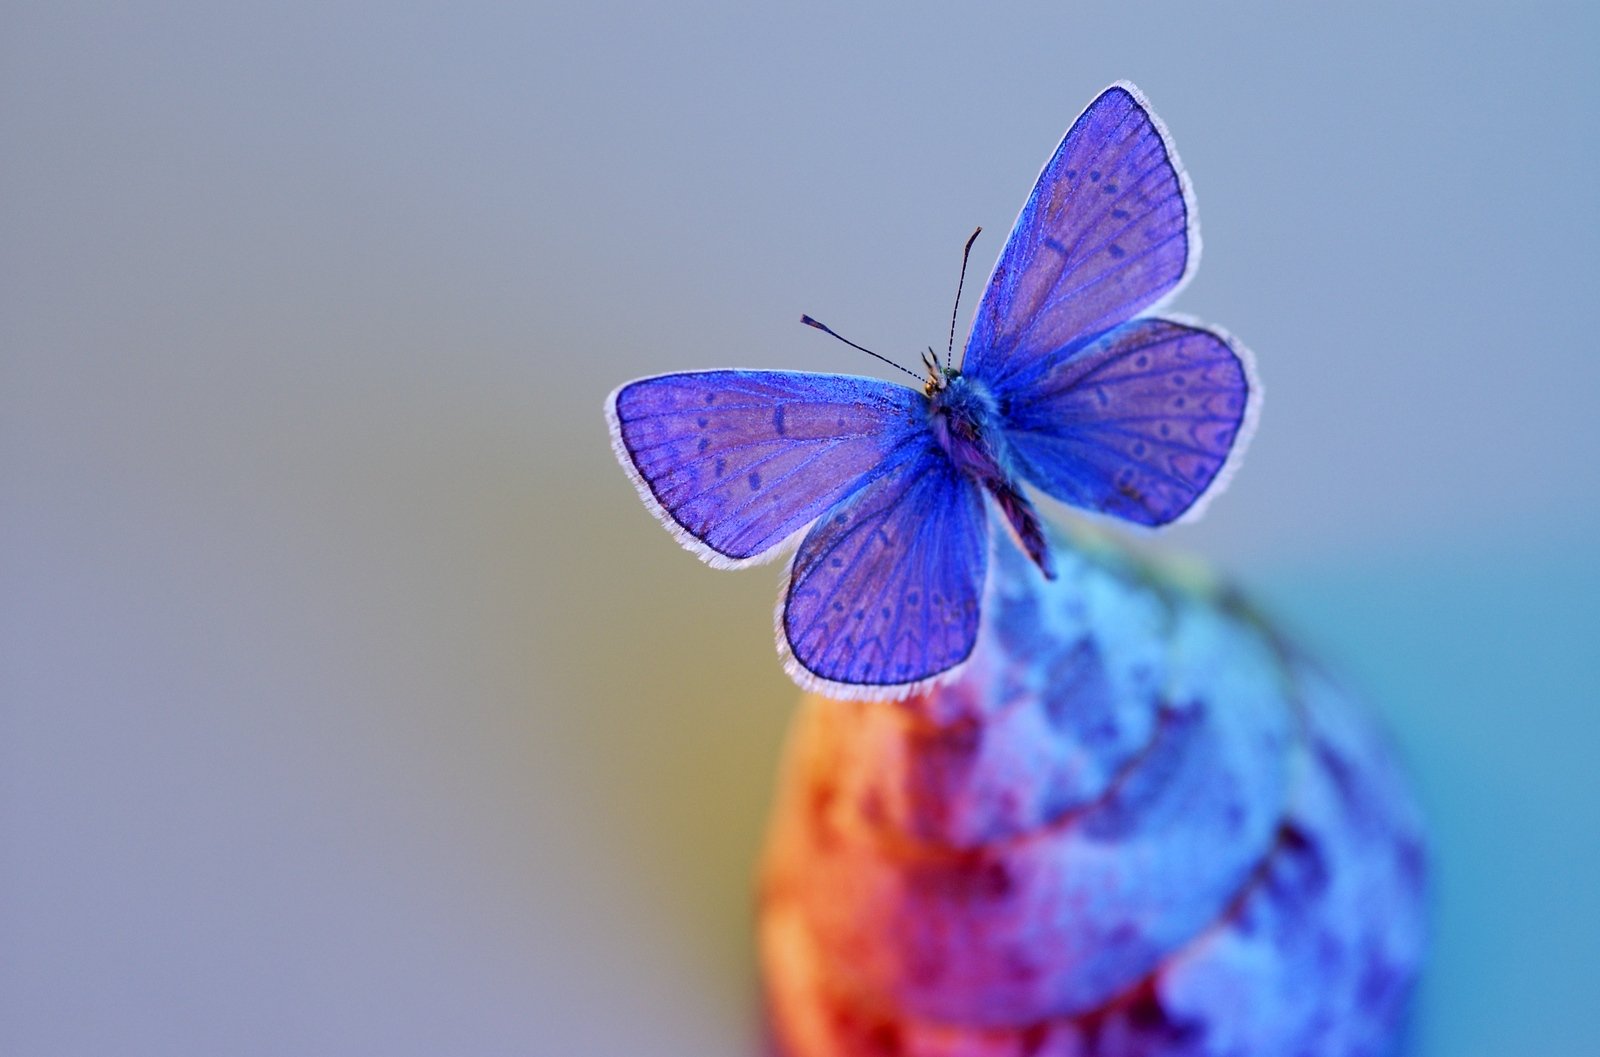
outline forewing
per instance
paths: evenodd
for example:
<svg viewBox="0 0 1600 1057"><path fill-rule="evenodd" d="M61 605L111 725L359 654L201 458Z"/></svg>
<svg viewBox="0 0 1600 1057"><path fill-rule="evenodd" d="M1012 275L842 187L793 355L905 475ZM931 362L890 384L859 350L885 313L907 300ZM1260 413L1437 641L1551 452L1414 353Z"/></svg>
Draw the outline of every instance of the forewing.
<svg viewBox="0 0 1600 1057"><path fill-rule="evenodd" d="M769 559L782 543L873 476L898 447L927 430L924 396L915 390L870 378L791 372L723 370L660 375L628 383L609 396L606 407L615 453L646 503L685 546L714 566L733 567Z"/></svg>
<svg viewBox="0 0 1600 1057"><path fill-rule="evenodd" d="M893 467L827 513L805 538L795 556L780 618L780 646L789 656L791 674L806 687L845 697L897 697L964 662L972 650L978 630L980 597L987 559L986 515L979 487L958 472L943 451L930 444L917 446Z"/></svg>
<svg viewBox="0 0 1600 1057"><path fill-rule="evenodd" d="M965 351L964 370L996 387L1033 358L1063 352L1127 320L1178 289L1198 263L1199 243L1189 185L1165 130L1135 86L1121 82L1101 93L1075 122L1044 169L1021 212L984 292Z"/></svg>
<svg viewBox="0 0 1600 1057"><path fill-rule="evenodd" d="M1155 527L1200 510L1201 500L1218 490L1231 474L1252 431L1259 392L1246 350L1225 333L1201 325L1165 318L1138 319L1104 335L1070 357L1057 360L1030 377L1027 399L1013 398L1006 410L1006 436L1022 474L1051 495L1070 504Z"/></svg>

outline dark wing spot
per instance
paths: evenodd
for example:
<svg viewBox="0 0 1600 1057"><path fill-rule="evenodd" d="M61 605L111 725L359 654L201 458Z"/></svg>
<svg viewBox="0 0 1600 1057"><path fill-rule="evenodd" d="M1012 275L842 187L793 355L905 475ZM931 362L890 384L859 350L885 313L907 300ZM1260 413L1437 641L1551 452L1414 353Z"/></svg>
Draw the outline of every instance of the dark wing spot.
<svg viewBox="0 0 1600 1057"><path fill-rule="evenodd" d="M699 452L703 452L707 450L711 443L709 438L702 437L698 442L697 449Z"/></svg>
<svg viewBox="0 0 1600 1057"><path fill-rule="evenodd" d="M1108 246L1108 253L1114 259L1119 259L1125 256L1126 251L1119 244L1113 243Z"/></svg>
<svg viewBox="0 0 1600 1057"><path fill-rule="evenodd" d="M784 408L781 404L775 408L773 415L773 424L776 431L780 436L786 435L786 427L784 417Z"/></svg>
<svg viewBox="0 0 1600 1057"><path fill-rule="evenodd" d="M1098 182L1101 178L1101 172L1098 170L1091 170L1090 175L1091 181Z"/></svg>
<svg viewBox="0 0 1600 1057"><path fill-rule="evenodd" d="M1124 219L1128 218L1129 214L1127 210L1120 208L1114 208L1110 215L1115 219Z"/></svg>
<svg viewBox="0 0 1600 1057"><path fill-rule="evenodd" d="M707 416L699 416L697 419L697 425L703 429L708 426L709 420Z"/></svg>
<svg viewBox="0 0 1600 1057"><path fill-rule="evenodd" d="M760 486L761 481L759 473L752 471L748 477L749 486L752 491L758 490Z"/></svg>
<svg viewBox="0 0 1600 1057"><path fill-rule="evenodd" d="M719 478L724 474L726 467L726 459L720 456L716 458L714 465L714 475Z"/></svg>
<svg viewBox="0 0 1600 1057"><path fill-rule="evenodd" d="M1113 194L1117 192L1119 186L1114 182L1107 182L1103 188L1103 193L1108 194Z"/></svg>

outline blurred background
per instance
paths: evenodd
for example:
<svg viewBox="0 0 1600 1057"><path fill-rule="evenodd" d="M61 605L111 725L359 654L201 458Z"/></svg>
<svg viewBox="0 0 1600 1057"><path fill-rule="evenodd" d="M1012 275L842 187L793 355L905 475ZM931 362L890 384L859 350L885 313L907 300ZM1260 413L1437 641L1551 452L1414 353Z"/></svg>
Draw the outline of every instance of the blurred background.
<svg viewBox="0 0 1600 1057"><path fill-rule="evenodd" d="M1434 822L1437 881L1435 958L1419 999L1414 1055L1589 1054L1597 1040L1600 688L1600 358L1587 315L1600 279L1598 12L1584 5L921 5L913 11L823 2L787 13L736 4L587 5L5 4L0 25L0 1053L45 1057L98 1054L752 1054L758 1034L749 884L783 728L795 698L770 642L776 570L716 574L679 549L641 507L607 449L600 400L624 379L673 369L740 366L874 373L870 360L796 323L803 310L903 360L943 338L963 239L982 223L973 271L982 280L1041 164L1073 117L1109 81L1136 80L1169 125L1198 190L1206 260L1176 308L1229 327L1256 350L1269 395L1251 459L1206 520L1158 541L1225 567L1369 696L1397 735Z"/></svg>

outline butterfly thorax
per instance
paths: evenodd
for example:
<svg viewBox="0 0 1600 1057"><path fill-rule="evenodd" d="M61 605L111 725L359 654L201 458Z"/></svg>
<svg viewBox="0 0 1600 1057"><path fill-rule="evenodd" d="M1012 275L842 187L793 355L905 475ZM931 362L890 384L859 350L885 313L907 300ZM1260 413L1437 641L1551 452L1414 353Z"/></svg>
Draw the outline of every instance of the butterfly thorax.
<svg viewBox="0 0 1600 1057"><path fill-rule="evenodd" d="M930 386L929 399L930 422L935 436L948 455L959 468L978 478L995 474L1006 476L1003 467L1007 461L998 406L988 388L980 382L954 371L944 373L937 388Z"/></svg>
<svg viewBox="0 0 1600 1057"><path fill-rule="evenodd" d="M1050 579L1055 577L1039 517L1010 470L1012 460L1006 442L999 405L984 383L955 371L946 371L938 387L929 386L929 413L932 432L954 466L988 491L999 506L1019 545Z"/></svg>

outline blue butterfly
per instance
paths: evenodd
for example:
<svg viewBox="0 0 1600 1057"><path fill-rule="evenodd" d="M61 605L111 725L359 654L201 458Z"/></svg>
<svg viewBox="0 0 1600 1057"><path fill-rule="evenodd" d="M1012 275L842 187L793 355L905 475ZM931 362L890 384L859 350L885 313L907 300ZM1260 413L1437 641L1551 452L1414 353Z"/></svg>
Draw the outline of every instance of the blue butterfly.
<svg viewBox="0 0 1600 1057"><path fill-rule="evenodd" d="M1253 426L1260 395L1248 352L1226 332L1176 317L1139 315L1176 293L1194 273L1200 250L1192 191L1165 129L1135 86L1121 81L1101 93L1075 122L1042 170L988 282L958 369L931 361L921 390L872 378L786 371L717 370L659 375L630 382L610 394L605 406L615 453L647 506L684 546L716 568L736 568L771 560L803 534L790 565L777 619L778 645L788 671L804 687L847 698L901 698L950 675L969 658L977 639L989 544L986 495L1017 543L1046 577L1053 575L1048 543L1023 481L1072 506L1153 527L1195 515L1231 475Z"/></svg>

